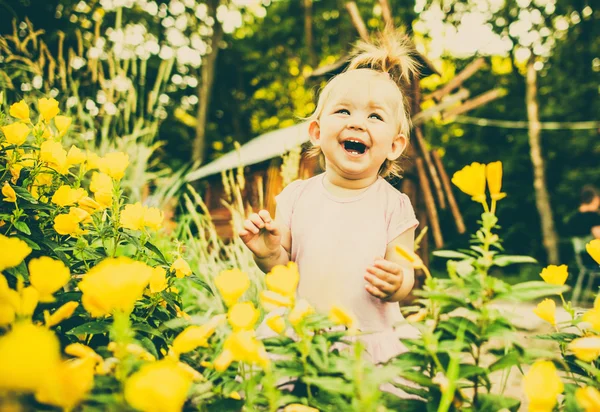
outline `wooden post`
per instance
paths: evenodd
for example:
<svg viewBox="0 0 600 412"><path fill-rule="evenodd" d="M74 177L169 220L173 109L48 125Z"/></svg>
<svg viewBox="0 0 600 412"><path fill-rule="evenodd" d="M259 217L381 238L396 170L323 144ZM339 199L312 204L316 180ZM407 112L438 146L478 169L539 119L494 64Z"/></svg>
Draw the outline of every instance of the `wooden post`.
<svg viewBox="0 0 600 412"><path fill-rule="evenodd" d="M458 233L463 234L466 230L463 218L461 213L457 205L454 195L453 195L451 183L443 165L441 158L437 150L432 150L431 154L436 166L442 181L443 187L446 193L450 209L454 218Z"/></svg>
<svg viewBox="0 0 600 412"><path fill-rule="evenodd" d="M446 203L440 179L431 158L430 153L423 138L422 131L420 127L416 127L414 130L416 139L428 169L435 188L441 209L446 209Z"/></svg>
<svg viewBox="0 0 600 412"><path fill-rule="evenodd" d="M419 181L423 195L424 202L426 207L428 217L430 222L431 231L437 249L443 247L443 240L438 217L436 206L423 162L422 158L416 158L416 163L419 179Z"/></svg>
<svg viewBox="0 0 600 412"><path fill-rule="evenodd" d="M506 91L503 89L495 89L484 93L468 101L457 107L451 109L445 112L442 112L443 118L447 118L461 114L488 103L491 101L503 96L506 95Z"/></svg>
<svg viewBox="0 0 600 412"><path fill-rule="evenodd" d="M369 35L365 23L361 17L355 2L347 2L345 6L349 13L351 17L352 22L354 26L357 30L362 40L367 41L369 40Z"/></svg>
<svg viewBox="0 0 600 412"><path fill-rule="evenodd" d="M382 16L385 23L386 28L393 28L394 24L388 0L379 0L379 3L382 10Z"/></svg>

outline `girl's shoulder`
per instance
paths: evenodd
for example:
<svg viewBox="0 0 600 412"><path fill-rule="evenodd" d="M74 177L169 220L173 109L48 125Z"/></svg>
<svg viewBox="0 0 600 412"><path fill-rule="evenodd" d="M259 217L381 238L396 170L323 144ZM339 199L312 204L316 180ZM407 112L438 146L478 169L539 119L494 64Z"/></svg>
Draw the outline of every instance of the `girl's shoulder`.
<svg viewBox="0 0 600 412"><path fill-rule="evenodd" d="M302 180L296 180L288 184L275 198L278 204L285 202L295 203L296 200L307 190L314 187L320 181L317 179L321 178L321 175L317 175L308 179Z"/></svg>
<svg viewBox="0 0 600 412"><path fill-rule="evenodd" d="M385 179L381 178L379 194L384 197L391 204L412 205L409 197L391 184Z"/></svg>

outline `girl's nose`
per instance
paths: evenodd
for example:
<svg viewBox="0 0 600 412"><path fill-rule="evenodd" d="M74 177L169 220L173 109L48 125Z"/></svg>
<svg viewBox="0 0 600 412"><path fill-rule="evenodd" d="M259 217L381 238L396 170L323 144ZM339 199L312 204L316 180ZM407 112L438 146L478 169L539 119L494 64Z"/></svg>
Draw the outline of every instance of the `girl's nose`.
<svg viewBox="0 0 600 412"><path fill-rule="evenodd" d="M348 120L347 126L349 129L358 130L364 130L365 126L364 119L358 116L351 116Z"/></svg>

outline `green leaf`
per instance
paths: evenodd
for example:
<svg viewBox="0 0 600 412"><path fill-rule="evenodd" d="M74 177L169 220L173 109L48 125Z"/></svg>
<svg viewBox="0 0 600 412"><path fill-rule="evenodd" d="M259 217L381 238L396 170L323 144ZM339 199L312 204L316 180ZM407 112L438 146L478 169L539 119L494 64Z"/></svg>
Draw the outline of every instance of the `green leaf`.
<svg viewBox="0 0 600 412"><path fill-rule="evenodd" d="M92 321L75 327L66 332L66 334L74 335L85 334L96 334L105 333L109 331L111 327L112 323L105 321Z"/></svg>
<svg viewBox="0 0 600 412"><path fill-rule="evenodd" d="M535 334L534 338L544 340L551 340L559 342L568 342L572 341L572 340L580 337L579 335L572 333L550 333L552 334L536 335Z"/></svg>
<svg viewBox="0 0 600 412"><path fill-rule="evenodd" d="M32 240L29 238L18 234L15 236L27 243L29 247L33 250L41 250L40 246Z"/></svg>
<svg viewBox="0 0 600 412"><path fill-rule="evenodd" d="M502 255L494 258L491 264L498 266L503 267L507 266L511 264L524 263L538 263L537 260L532 257L528 256L514 255Z"/></svg>
<svg viewBox="0 0 600 412"><path fill-rule="evenodd" d="M38 202L31 194L28 190L22 187L18 186L12 186L17 196L18 197L23 199L33 204L37 204Z"/></svg>
<svg viewBox="0 0 600 412"><path fill-rule="evenodd" d="M507 292L498 294L494 299L504 299L514 301L530 301L544 297L558 295L568 290L568 286L560 286L548 284L542 281L530 281L511 286Z"/></svg>
<svg viewBox="0 0 600 412"><path fill-rule="evenodd" d="M165 340L164 336L159 330L152 327L146 323L137 323L132 325L132 329L139 332L144 332L162 339Z"/></svg>
<svg viewBox="0 0 600 412"><path fill-rule="evenodd" d="M25 222L21 221L15 221L13 224L16 229L28 235L31 235L31 232L28 226Z"/></svg>
<svg viewBox="0 0 600 412"><path fill-rule="evenodd" d="M352 384L346 382L341 378L332 377L314 376L306 376L302 378L305 383L316 386L325 391L333 393L337 393L345 395L350 396L354 394L354 389Z"/></svg>
<svg viewBox="0 0 600 412"><path fill-rule="evenodd" d="M434 251L433 254L435 256L452 259L469 259L473 257L471 256L457 251L447 250L442 250L438 251Z"/></svg>
<svg viewBox="0 0 600 412"><path fill-rule="evenodd" d="M520 400L514 398L506 397L501 395L481 393L478 395L479 403L476 411L483 412L494 412L507 409L513 412L517 412L521 404Z"/></svg>
<svg viewBox="0 0 600 412"><path fill-rule="evenodd" d="M144 246L150 250L159 257L160 260L162 264L168 265L168 262L161 251L154 245L150 242L146 242Z"/></svg>

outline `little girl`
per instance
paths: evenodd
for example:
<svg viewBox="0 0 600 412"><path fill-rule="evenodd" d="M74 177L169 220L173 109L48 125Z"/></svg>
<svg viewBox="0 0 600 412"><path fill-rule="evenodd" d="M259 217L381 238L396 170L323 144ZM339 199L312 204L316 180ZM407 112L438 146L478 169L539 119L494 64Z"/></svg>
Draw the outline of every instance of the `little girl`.
<svg viewBox="0 0 600 412"><path fill-rule="evenodd" d="M378 44L361 43L347 70L333 78L321 92L316 109L309 119L309 131L313 154L319 154L324 162L325 172L309 179L291 182L276 198L277 204L275 221L265 209L250 215L239 236L252 252L259 267L267 273L275 265L296 261L300 275L298 297L305 299L319 311L327 313L332 305L338 305L353 314L361 331L366 333L361 338L374 363L383 362L406 350L397 338L417 336L418 332L410 326L394 327L403 320L397 303L410 292L414 284L414 270L395 251L396 244L413 251L415 229L418 223L408 197L398 191L383 178L400 172L397 161L407 146L410 123L399 82L415 72L415 63L409 55L409 49L403 41L388 35Z"/></svg>

